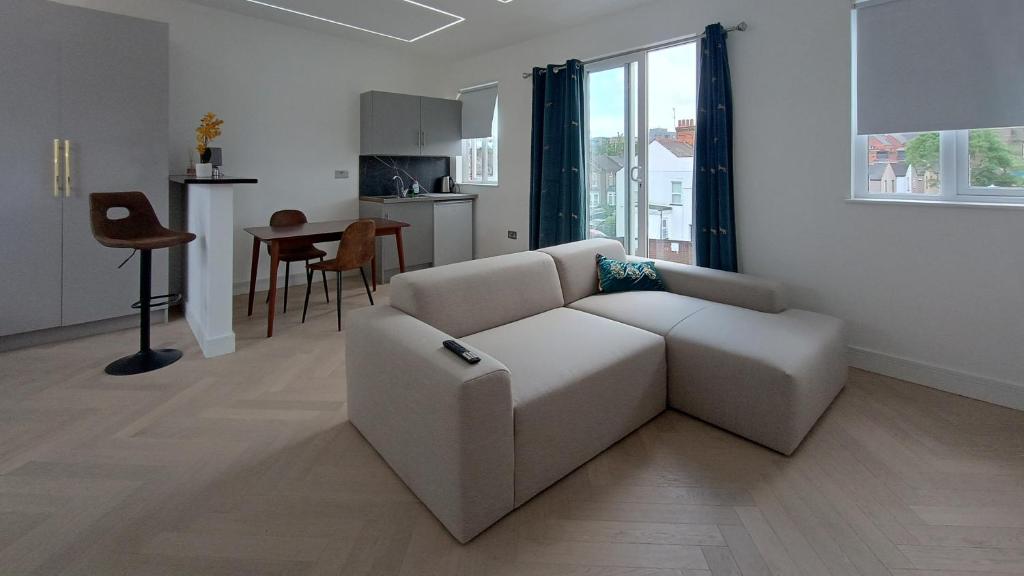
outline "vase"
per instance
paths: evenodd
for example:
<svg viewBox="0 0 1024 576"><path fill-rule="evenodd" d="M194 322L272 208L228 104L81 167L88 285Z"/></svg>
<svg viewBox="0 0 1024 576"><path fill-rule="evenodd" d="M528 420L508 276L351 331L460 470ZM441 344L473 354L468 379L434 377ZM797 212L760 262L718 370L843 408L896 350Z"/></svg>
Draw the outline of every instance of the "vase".
<svg viewBox="0 0 1024 576"><path fill-rule="evenodd" d="M197 178L212 178L213 174L213 165L210 163L200 163L195 165L196 175Z"/></svg>

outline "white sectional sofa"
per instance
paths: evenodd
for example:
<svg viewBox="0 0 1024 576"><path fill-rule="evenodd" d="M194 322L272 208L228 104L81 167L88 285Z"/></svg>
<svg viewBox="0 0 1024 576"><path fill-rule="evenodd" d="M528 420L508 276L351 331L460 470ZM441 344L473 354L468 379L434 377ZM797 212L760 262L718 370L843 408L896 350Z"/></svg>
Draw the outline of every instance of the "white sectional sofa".
<svg viewBox="0 0 1024 576"><path fill-rule="evenodd" d="M667 408L674 408L787 455L792 453L846 382L844 323L828 316L787 308L780 284L748 276L655 260L668 291L598 294L595 254L626 260L622 245L612 240L588 240L537 251L513 254L398 275L391 282L391 305L360 309L347 317L347 376L350 420L458 541L465 542ZM456 338L482 358L472 366L443 348L442 341Z"/></svg>

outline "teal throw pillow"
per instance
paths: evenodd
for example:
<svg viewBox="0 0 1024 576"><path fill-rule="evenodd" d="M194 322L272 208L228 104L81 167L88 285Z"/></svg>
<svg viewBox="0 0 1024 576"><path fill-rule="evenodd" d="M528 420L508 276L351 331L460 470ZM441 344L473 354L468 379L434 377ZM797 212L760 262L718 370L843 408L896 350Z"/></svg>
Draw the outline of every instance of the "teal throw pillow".
<svg viewBox="0 0 1024 576"><path fill-rule="evenodd" d="M625 262L607 258L602 255L596 255L599 285L599 293L609 293L629 291L665 291L665 285L653 262Z"/></svg>

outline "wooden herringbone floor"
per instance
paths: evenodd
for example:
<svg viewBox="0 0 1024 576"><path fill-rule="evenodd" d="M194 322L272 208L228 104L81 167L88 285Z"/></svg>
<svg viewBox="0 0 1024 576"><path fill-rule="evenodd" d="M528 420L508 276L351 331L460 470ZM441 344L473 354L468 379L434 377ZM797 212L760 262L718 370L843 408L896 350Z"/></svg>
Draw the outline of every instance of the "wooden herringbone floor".
<svg viewBox="0 0 1024 576"><path fill-rule="evenodd" d="M316 296L312 321L300 326L301 290L294 290L289 314L280 318L276 338L263 340L264 314L247 320L237 300L238 353L204 361L183 320L155 328L155 343L184 348L187 358L170 368L142 377L115 378L102 375L104 363L133 349L137 335L131 331L0 355L0 574L311 575L329 574L593 576L770 575L831 575L966 576L981 573L1024 574L1024 414L855 370L848 386L794 457L785 458L675 412L666 412L464 546L457 545L346 420L343 335L334 331L333 309ZM366 305L354 284L345 299L346 309Z"/></svg>

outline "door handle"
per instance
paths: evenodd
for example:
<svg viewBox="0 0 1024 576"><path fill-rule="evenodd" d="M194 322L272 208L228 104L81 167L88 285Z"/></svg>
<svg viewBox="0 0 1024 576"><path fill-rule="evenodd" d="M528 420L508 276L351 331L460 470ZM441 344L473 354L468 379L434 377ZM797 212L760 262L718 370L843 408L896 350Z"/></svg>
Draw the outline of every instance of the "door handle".
<svg viewBox="0 0 1024 576"><path fill-rule="evenodd" d="M640 175L640 166L634 166L630 168L630 179L635 182L641 182Z"/></svg>
<svg viewBox="0 0 1024 576"><path fill-rule="evenodd" d="M71 158L71 141L66 139L64 142L64 152L65 174L66 179L65 192L65 197L70 197L72 192L72 181Z"/></svg>
<svg viewBox="0 0 1024 576"><path fill-rule="evenodd" d="M60 139L53 139L53 197L60 197L60 162L59 158L60 154Z"/></svg>

